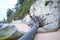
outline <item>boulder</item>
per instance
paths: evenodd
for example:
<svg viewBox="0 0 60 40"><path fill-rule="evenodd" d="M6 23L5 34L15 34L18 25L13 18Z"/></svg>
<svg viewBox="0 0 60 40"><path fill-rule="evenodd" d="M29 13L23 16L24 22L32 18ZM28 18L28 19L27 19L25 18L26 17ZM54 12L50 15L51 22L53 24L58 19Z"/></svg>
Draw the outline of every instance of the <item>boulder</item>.
<svg viewBox="0 0 60 40"><path fill-rule="evenodd" d="M44 26L40 28L38 28L37 33L43 33L46 32L44 33L49 32L53 32L57 31L59 27L58 22L59 24L59 21L55 21L57 22L54 22L45 26Z"/></svg>
<svg viewBox="0 0 60 40"><path fill-rule="evenodd" d="M5 23L5 27L0 28L0 40L8 40L12 39L10 40L15 39L16 40L24 34L24 33L19 32L15 26L13 25L8 24L7 26Z"/></svg>
<svg viewBox="0 0 60 40"><path fill-rule="evenodd" d="M44 32L56 31L58 28L60 24L58 24L58 22L60 17L60 1L59 0L50 0L50 3L49 0L36 0L36 2L32 4L30 9L30 14L31 16L34 17L36 16L39 17L39 19L40 20L39 22L41 27L42 26L41 28L39 28L38 30ZM30 19L30 17L27 15L28 17L25 18L25 20L28 24L32 24L33 26L34 22L31 22L34 20ZM48 5L46 5L46 2L49 2ZM27 19L28 21L26 21ZM29 19L28 18L29 18ZM31 26L31 25L30 25ZM40 30L41 29L41 30ZM43 30L43 31L42 30Z"/></svg>

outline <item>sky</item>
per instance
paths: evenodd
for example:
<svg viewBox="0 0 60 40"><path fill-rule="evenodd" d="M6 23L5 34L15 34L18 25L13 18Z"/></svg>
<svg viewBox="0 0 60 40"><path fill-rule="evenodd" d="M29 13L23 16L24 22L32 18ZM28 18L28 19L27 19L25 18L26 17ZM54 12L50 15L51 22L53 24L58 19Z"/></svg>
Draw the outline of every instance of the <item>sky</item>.
<svg viewBox="0 0 60 40"><path fill-rule="evenodd" d="M14 7L17 2L17 0L0 0L0 20L1 22L4 18L7 19L6 17L7 13L6 15L7 12L7 9L10 8L10 9L13 8L14 8Z"/></svg>

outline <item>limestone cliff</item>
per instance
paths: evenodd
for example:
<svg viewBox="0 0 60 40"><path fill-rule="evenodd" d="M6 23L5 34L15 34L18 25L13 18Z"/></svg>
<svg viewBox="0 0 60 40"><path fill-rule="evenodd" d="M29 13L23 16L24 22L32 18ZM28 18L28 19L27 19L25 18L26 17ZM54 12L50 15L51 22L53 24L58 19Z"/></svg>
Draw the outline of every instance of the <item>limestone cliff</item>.
<svg viewBox="0 0 60 40"><path fill-rule="evenodd" d="M38 32L42 31L40 32L45 32L56 31L57 30L59 26L58 25L60 14L60 0L36 0L36 2L32 4L31 8L30 9L30 13L32 17L36 16L40 18L40 21L38 22L42 23L40 25L44 26L40 28L39 27ZM30 21L32 21L28 15L23 19L23 21L26 20L24 21L28 23L25 23L29 25L30 24L34 24Z"/></svg>

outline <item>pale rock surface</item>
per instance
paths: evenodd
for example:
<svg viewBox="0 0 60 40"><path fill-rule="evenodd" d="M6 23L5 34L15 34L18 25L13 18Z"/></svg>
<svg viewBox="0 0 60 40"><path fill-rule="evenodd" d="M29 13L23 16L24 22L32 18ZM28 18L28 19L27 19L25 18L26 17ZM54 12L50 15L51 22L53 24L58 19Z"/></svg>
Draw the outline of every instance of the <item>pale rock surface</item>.
<svg viewBox="0 0 60 40"><path fill-rule="evenodd" d="M3 37L8 36L9 37L17 31L16 27L12 25L8 25L5 27L0 29L0 37Z"/></svg>
<svg viewBox="0 0 60 40"><path fill-rule="evenodd" d="M23 23L28 25L29 26L30 25L31 27L33 23L34 25L34 21L31 19L29 14L27 14L22 21Z"/></svg>
<svg viewBox="0 0 60 40"><path fill-rule="evenodd" d="M17 21L12 21L14 22L10 23L10 25L14 25L17 29L19 32L24 33L28 32L28 31L32 28L28 26L27 23L28 22L24 22L21 20L15 20Z"/></svg>
<svg viewBox="0 0 60 40"><path fill-rule="evenodd" d="M29 25L23 24L14 24L19 32L24 33L28 32L31 28L32 27L27 26Z"/></svg>
<svg viewBox="0 0 60 40"><path fill-rule="evenodd" d="M40 23L43 24L43 27L39 28L38 30L42 31L42 32L46 32L49 31L47 32L58 30L56 28L60 27L58 25L58 24L60 16L60 4L59 0L49 0L53 2L54 3L49 3L46 7L45 5L46 1L50 1L48 0L36 0L36 2L32 4L31 8L30 9L30 13L32 17L36 16L43 19L40 19ZM28 24L32 24L33 26L34 22L32 22L32 21L28 15L27 15L25 19L25 20L27 23ZM56 23L56 27L55 25ZM27 22L27 20L28 20L28 21ZM47 25L48 25L48 26L47 27ZM51 29L53 30L50 30ZM44 30L45 31L43 31L43 30Z"/></svg>

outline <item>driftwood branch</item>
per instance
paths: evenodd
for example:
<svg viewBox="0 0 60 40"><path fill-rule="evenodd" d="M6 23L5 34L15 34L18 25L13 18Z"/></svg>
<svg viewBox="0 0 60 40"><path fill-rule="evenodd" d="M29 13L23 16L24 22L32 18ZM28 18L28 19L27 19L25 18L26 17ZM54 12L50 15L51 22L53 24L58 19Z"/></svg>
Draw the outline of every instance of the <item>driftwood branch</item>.
<svg viewBox="0 0 60 40"><path fill-rule="evenodd" d="M38 18L37 20L36 18L34 19L31 15L29 16L33 19L31 20L34 20L35 23L34 24L30 31L28 31L28 32L24 34L25 35L18 39L19 40L32 40L39 26Z"/></svg>

